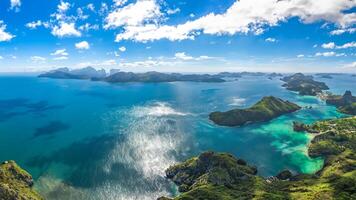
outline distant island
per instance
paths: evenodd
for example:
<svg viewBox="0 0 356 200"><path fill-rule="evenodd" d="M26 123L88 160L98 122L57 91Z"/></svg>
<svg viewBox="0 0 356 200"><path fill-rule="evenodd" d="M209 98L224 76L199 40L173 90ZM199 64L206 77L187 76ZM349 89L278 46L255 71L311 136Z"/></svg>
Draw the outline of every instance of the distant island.
<svg viewBox="0 0 356 200"><path fill-rule="evenodd" d="M281 79L282 81L287 82L282 86L284 87L288 90L299 92L300 95L308 95L315 96L324 91L322 90L328 90L329 88L325 83L316 81L313 78L313 76L307 76L301 73L296 73L296 74L289 76L287 76Z"/></svg>
<svg viewBox="0 0 356 200"><path fill-rule="evenodd" d="M117 69L113 69L107 74L104 69L98 70L92 67L86 67L81 69L71 70L67 68L61 68L40 74L38 77L44 78L63 79L84 79L96 81L103 81L111 83L141 82L181 82L185 81L190 82L225 82L226 79L231 80L231 78L235 79L239 78L243 76L262 76L267 74L260 72L223 72L216 74L192 74L170 73L163 73L154 71L141 73L125 72L121 71ZM270 74L272 77L281 76L281 74L274 73Z"/></svg>
<svg viewBox="0 0 356 200"><path fill-rule="evenodd" d="M214 112L209 115L209 119L213 121L216 124L224 126L240 126L249 123L268 121L279 116L299 110L301 107L293 103L272 96L268 96L261 99L261 100L251 107L246 109L235 109L225 112Z"/></svg>
<svg viewBox="0 0 356 200"><path fill-rule="evenodd" d="M323 121L316 122L312 125L318 133L309 145L308 152L309 156L314 158L318 157L322 157L326 160L321 170L315 174L296 174L286 169L275 176L264 178L256 175L257 169L243 160L226 153L205 152L182 163L169 167L166 171L166 177L174 182L179 188L180 194L175 198L161 197L157 200L190 200L194 199L201 200L224 200L247 199L289 199L293 200L306 199L356 199L356 192L355 188L356 180L356 172L355 168L356 164L356 133L355 129L356 125L356 117L340 119Z"/></svg>
<svg viewBox="0 0 356 200"><path fill-rule="evenodd" d="M14 161L4 161L0 166L0 199L3 200L45 200L37 192L32 189L34 183L31 175L18 166Z"/></svg>
<svg viewBox="0 0 356 200"><path fill-rule="evenodd" d="M351 91L347 91L343 94L345 95L330 95L326 97L326 103L332 105L336 106L340 112L347 114L354 115L356 115L356 97L352 95Z"/></svg>

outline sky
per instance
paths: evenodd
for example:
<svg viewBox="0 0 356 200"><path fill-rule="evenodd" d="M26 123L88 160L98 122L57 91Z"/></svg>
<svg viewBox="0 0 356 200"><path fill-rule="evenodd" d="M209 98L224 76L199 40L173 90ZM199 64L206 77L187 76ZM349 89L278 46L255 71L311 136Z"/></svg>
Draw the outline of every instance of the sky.
<svg viewBox="0 0 356 200"><path fill-rule="evenodd" d="M0 72L38 72L62 67L79 68L90 66L97 68L112 69L112 68L135 72L146 71L211 73L225 71L297 72L356 72L356 0L154 0L10 0L0 0Z"/></svg>

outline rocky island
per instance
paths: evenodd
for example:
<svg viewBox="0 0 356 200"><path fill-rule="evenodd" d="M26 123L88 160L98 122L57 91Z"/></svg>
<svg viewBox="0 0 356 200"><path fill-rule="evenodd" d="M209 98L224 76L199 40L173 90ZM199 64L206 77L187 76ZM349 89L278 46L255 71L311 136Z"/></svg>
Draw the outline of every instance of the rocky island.
<svg viewBox="0 0 356 200"><path fill-rule="evenodd" d="M268 121L279 116L299 110L302 108L293 103L272 96L268 96L261 99L261 100L251 107L246 109L235 109L225 112L214 112L209 115L209 119L213 121L216 124L224 126L240 126L249 123Z"/></svg>
<svg viewBox="0 0 356 200"><path fill-rule="evenodd" d="M14 161L4 161L0 166L0 199L3 200L42 200L44 199L36 192L32 189L33 184L33 180L30 174L29 174L18 166Z"/></svg>
<svg viewBox="0 0 356 200"><path fill-rule="evenodd" d="M51 78L60 79L97 79L104 78L106 77L106 73L105 70L101 69L102 70L96 70L95 68L91 67L87 67L80 69L70 70L67 68L61 68L44 73L38 76L41 77Z"/></svg>
<svg viewBox="0 0 356 200"><path fill-rule="evenodd" d="M300 95L308 95L315 96L320 93L324 90L328 90L329 89L327 85L325 83L316 81L313 78L313 76L307 76L301 73L297 73L291 76L287 76L281 79L282 81L287 82L281 86L285 87L288 90L299 92Z"/></svg>
<svg viewBox="0 0 356 200"><path fill-rule="evenodd" d="M293 174L288 170L284 170L274 177L264 178L256 175L257 171L255 167L249 165L243 160L226 153L222 153L206 152L197 157L192 158L180 164L174 165L166 170L166 177L174 182L182 193L173 199L178 200L225 200L248 199L289 199L293 200L308 199L312 200L327 199L356 199L356 117L331 120L317 122L312 125L318 133L309 146L308 153L311 157L323 157L325 160L324 165L320 171L315 174ZM158 200L169 200L172 198L162 197Z"/></svg>
<svg viewBox="0 0 356 200"><path fill-rule="evenodd" d="M340 112L351 115L356 115L356 97L352 95L351 91L347 91L343 94L345 95L330 95L326 97L326 103L332 105L336 106Z"/></svg>

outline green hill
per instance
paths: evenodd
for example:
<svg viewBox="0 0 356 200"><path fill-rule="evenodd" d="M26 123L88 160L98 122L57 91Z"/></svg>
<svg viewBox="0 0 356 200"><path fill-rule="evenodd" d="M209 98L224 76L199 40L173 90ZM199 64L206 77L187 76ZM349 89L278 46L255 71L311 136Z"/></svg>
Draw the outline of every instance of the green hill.
<svg viewBox="0 0 356 200"><path fill-rule="evenodd" d="M301 108L295 104L272 96L268 96L261 99L261 100L251 107L246 109L235 109L225 112L214 112L209 115L210 120L219 125L226 126L239 126L248 123L267 121L287 113L290 113L298 110Z"/></svg>

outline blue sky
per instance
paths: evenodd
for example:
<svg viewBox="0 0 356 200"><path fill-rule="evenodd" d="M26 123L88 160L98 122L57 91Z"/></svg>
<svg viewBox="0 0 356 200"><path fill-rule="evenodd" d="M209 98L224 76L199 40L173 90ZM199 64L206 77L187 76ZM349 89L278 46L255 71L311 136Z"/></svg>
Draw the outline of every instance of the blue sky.
<svg viewBox="0 0 356 200"><path fill-rule="evenodd" d="M113 0L3 0L0 3L0 72L26 72L41 71L61 67L78 68L88 66L107 69L118 68L127 71L203 72L234 71L329 72L356 72L356 0L287 0L281 1L271 0Z"/></svg>

